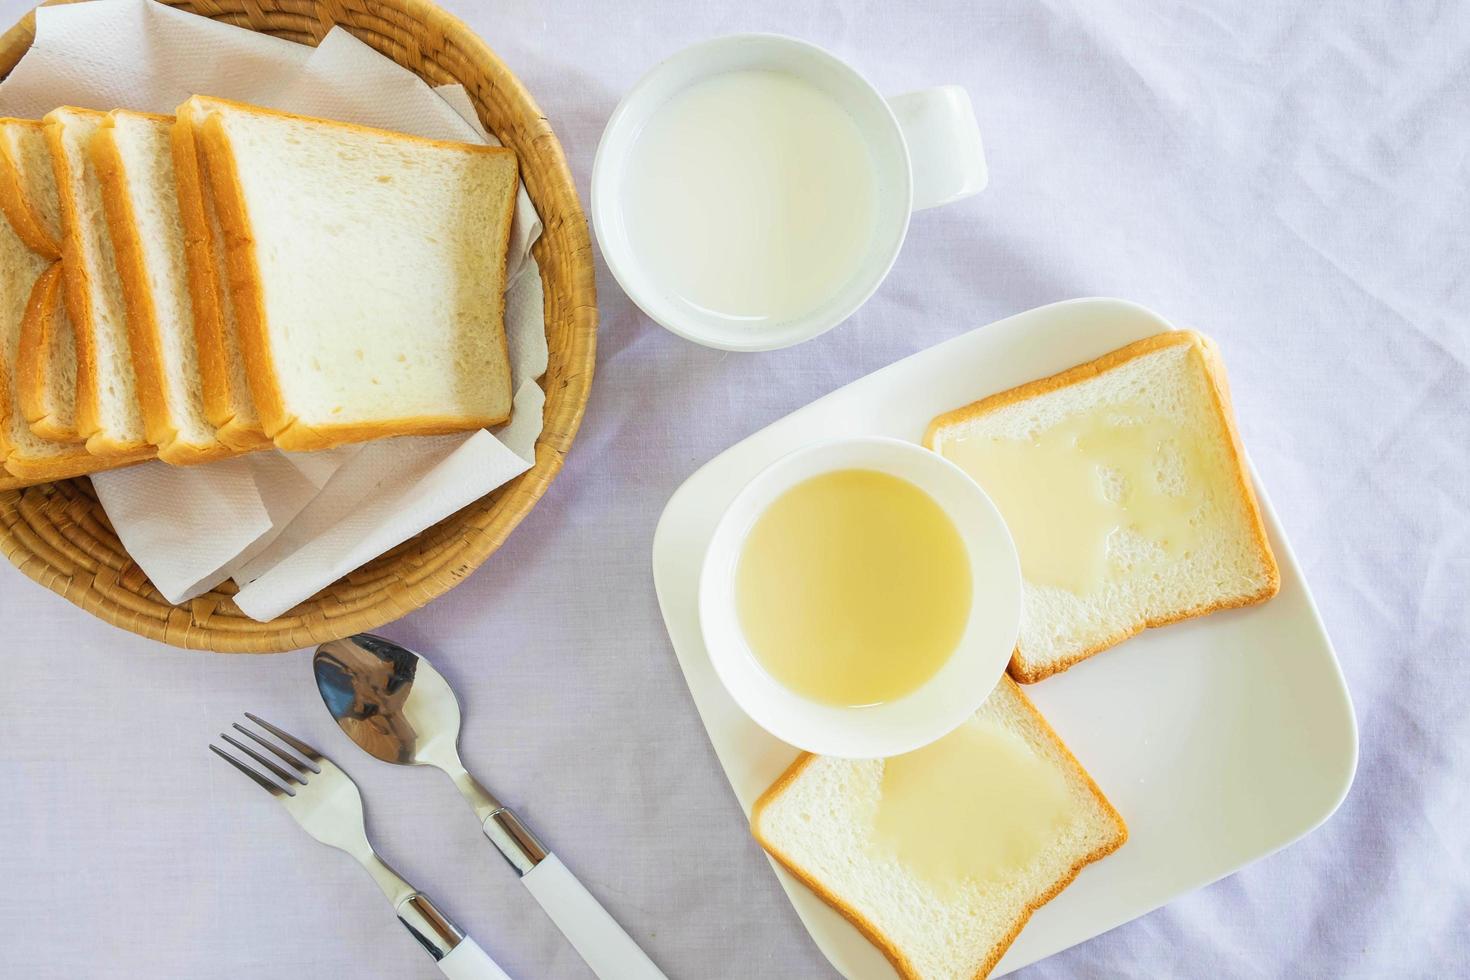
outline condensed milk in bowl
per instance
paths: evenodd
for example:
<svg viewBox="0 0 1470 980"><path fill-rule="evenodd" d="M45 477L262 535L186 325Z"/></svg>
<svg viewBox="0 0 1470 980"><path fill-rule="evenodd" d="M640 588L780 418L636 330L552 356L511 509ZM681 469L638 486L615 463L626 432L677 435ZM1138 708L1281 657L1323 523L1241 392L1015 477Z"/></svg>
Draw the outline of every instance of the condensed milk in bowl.
<svg viewBox="0 0 1470 980"><path fill-rule="evenodd" d="M886 100L849 65L808 42L774 35L736 35L694 45L661 63L639 82L613 113L600 143L592 179L592 215L602 252L621 287L647 315L676 334L715 348L753 351L785 347L829 330L861 306L887 275L906 235L911 211L970 196L986 184L983 150L968 95L957 87L936 88Z"/></svg>
<svg viewBox="0 0 1470 980"><path fill-rule="evenodd" d="M911 443L884 437L818 443L788 455L761 472L737 495L716 528L701 571L699 598L702 634L716 673L739 706L760 726L793 746L826 755L859 758L889 757L918 749L953 731L980 707L1006 668L1019 631L1021 580L1015 547L1000 514L980 487L954 464Z"/></svg>

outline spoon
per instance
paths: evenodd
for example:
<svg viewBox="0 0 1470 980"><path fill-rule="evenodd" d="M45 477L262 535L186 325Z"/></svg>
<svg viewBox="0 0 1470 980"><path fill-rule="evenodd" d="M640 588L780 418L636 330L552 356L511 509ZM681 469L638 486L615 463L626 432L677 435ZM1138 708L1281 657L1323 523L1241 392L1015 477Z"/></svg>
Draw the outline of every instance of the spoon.
<svg viewBox="0 0 1470 980"><path fill-rule="evenodd" d="M457 748L461 717L458 702L446 679L424 658L384 638L370 634L359 634L320 645L313 658L313 668L320 695L341 729L361 748L382 761L402 765L429 765L446 772L474 811L484 833L517 872L523 883L595 974L604 980L666 980L663 974L603 907L513 811L503 805L463 767Z"/></svg>

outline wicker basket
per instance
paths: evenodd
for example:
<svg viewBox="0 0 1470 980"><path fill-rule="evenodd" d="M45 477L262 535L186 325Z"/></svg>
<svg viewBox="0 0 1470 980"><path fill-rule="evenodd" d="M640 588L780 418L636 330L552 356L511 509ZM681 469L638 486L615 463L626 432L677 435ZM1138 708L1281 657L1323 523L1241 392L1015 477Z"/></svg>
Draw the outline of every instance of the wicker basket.
<svg viewBox="0 0 1470 980"><path fill-rule="evenodd" d="M544 280L549 366L542 382L546 395L544 428L536 447L536 465L525 474L338 581L275 620L263 624L244 617L235 606L229 584L180 606L169 605L125 552L85 478L0 493L0 548L20 570L98 617L137 634L178 646L222 652L274 652L294 649L381 626L434 599L466 577L495 550L536 503L560 469L583 415L594 367L597 316L593 266L587 224L559 143L531 96L488 47L459 21L424 0L163 0L174 7L313 46L336 24L432 84L458 82L465 87L485 126L519 154L524 181L546 227L534 250ZM0 78L9 73L34 40L34 14L29 14L0 38Z"/></svg>

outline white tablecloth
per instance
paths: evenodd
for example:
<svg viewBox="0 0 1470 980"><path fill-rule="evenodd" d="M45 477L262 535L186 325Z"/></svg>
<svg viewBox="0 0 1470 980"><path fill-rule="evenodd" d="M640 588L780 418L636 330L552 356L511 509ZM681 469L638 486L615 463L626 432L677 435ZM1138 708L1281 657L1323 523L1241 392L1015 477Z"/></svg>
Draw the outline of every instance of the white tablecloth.
<svg viewBox="0 0 1470 980"><path fill-rule="evenodd" d="M583 428L560 479L497 556L451 594L383 631L434 656L466 705L465 760L529 818L674 978L786 978L830 976L748 833L687 695L655 604L649 562L651 534L665 500L695 467L731 443L835 387L954 334L1035 305L1089 293L1127 297L1216 336L1226 355L1245 441L1312 584L1355 698L1363 745L1357 782L1337 816L1310 837L1222 882L1030 969L1026 976L1450 976L1470 962L1470 711L1470 59L1470 8L1463 4L1009 2L700 4L509 0L451 4L521 76L557 128L584 196L598 134L618 98L650 64L685 44L723 32L769 30L801 35L850 59L886 92L957 82L971 91L990 148L991 188L977 200L918 215L890 280L846 326L794 350L746 357L704 350L665 334L631 307L599 264L602 323L597 376ZM313 689L307 654L227 657L169 649L104 625L5 566L0 569L0 617L7 645L0 704L0 977L426 977L437 975L353 862L308 840L264 795L205 751L207 739L244 709L267 715L333 754L364 786L372 832L388 859L428 891L517 977L582 978L586 971L490 848L442 776L369 762L331 726ZM4 0L6 23L25 5Z"/></svg>

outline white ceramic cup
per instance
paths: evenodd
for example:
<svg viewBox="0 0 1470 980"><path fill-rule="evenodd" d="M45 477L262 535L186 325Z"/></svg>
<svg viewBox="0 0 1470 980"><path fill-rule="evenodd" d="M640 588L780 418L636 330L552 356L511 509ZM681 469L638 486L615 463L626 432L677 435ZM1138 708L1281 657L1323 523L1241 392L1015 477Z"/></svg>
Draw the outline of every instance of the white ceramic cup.
<svg viewBox="0 0 1470 980"><path fill-rule="evenodd" d="M821 334L845 320L869 298L889 272L904 241L912 212L966 198L985 188L988 178L982 141L968 94L959 86L942 86L886 99L850 65L813 44L781 35L749 34L717 38L686 48L657 65L630 90L610 117L598 148L591 183L591 214L603 256L622 289L648 316L674 333L705 346L734 351L771 350L790 346ZM855 273L818 307L799 317L751 329L722 316L693 310L673 301L664 285L638 259L625 227L622 197L626 162L644 124L668 99L712 75L744 70L772 70L796 75L834 98L858 125L875 170L879 189L873 238Z"/></svg>
<svg viewBox="0 0 1470 980"><path fill-rule="evenodd" d="M1022 582L1015 545L997 508L976 482L950 461L915 444L891 438L870 437L818 443L796 451L771 464L740 491L718 523L702 566L698 597L702 635L715 672L736 703L761 727L792 746L825 755L853 758L888 757L917 749L949 733L977 710L1004 673L1019 632ZM736 572L746 536L771 503L792 487L820 474L843 469L873 469L905 479L930 496L954 522L970 562L973 591L969 618L955 651L930 680L904 697L875 706L837 707L805 698L779 683L759 665L740 626L736 593Z"/></svg>

